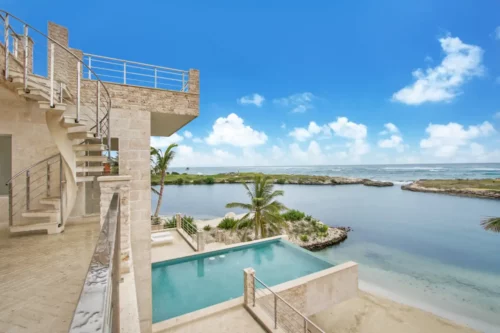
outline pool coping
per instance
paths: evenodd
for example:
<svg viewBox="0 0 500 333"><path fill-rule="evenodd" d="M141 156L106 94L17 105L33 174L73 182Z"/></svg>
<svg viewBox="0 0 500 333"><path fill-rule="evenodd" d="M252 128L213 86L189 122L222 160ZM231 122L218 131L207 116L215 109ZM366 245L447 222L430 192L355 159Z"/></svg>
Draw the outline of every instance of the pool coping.
<svg viewBox="0 0 500 333"><path fill-rule="evenodd" d="M150 262L153 269L153 264L156 264L181 259L188 258L196 256L209 254L212 253L224 251L238 247L248 246L259 243L272 241L280 239L284 239L289 243L287 235L281 235L277 236L246 242L241 242L229 245L222 248L208 251L196 252L186 255L170 258L166 260L159 260Z"/></svg>

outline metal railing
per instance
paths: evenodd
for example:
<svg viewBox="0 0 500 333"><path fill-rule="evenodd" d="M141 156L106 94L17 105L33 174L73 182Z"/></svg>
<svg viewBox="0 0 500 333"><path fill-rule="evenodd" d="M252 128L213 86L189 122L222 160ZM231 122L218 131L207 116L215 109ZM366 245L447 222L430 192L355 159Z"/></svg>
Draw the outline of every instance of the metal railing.
<svg viewBox="0 0 500 333"><path fill-rule="evenodd" d="M84 60L87 68L92 70L84 71L84 77L90 80L95 80L95 72L99 73L100 78L112 83L125 84L146 87L185 92L189 92L189 71L181 70L120 59L90 54L84 54Z"/></svg>
<svg viewBox="0 0 500 333"><path fill-rule="evenodd" d="M18 220L22 220L22 213L36 209L38 203L35 199L46 197L49 198L60 198L60 216L59 227L63 223L65 194L64 189L64 176L62 159L60 154L57 154L38 162L19 172L6 182L6 186L8 186L8 198L9 226L14 226L14 217Z"/></svg>
<svg viewBox="0 0 500 333"><path fill-rule="evenodd" d="M191 239L193 244L197 244L198 242L197 236L198 230L197 226L186 219L185 215L184 217L181 217L181 227Z"/></svg>
<svg viewBox="0 0 500 333"><path fill-rule="evenodd" d="M273 291L270 288L254 275L253 276L253 295L252 304L254 308L257 304L265 312L269 315L274 323L274 329L281 328L287 332L292 333L310 333L325 333L324 331L311 321L294 307Z"/></svg>
<svg viewBox="0 0 500 333"><path fill-rule="evenodd" d="M74 106L76 123L83 119L88 121L89 130L94 133L95 137L102 140L107 139L108 157L110 157L111 136L110 127L111 96L99 76L76 55L69 49L58 42L17 17L0 9L0 22L3 26L4 36L2 45L5 58L3 60L4 78L9 81L14 74L22 75L23 79L24 91L29 94L31 86L40 87L44 90L48 90L50 106L55 108L55 103L63 103ZM93 81L86 82L83 90L81 81L84 72L89 73L93 76ZM68 67L60 68L55 66L61 62L67 63ZM39 79L47 77L48 82ZM22 31L22 34L15 31ZM83 93L87 94L82 98Z"/></svg>
<svg viewBox="0 0 500 333"><path fill-rule="evenodd" d="M82 333L86 332L105 333L120 333L119 283L120 279L120 206L118 193L114 193L104 222L101 229L97 243L75 311L68 333Z"/></svg>

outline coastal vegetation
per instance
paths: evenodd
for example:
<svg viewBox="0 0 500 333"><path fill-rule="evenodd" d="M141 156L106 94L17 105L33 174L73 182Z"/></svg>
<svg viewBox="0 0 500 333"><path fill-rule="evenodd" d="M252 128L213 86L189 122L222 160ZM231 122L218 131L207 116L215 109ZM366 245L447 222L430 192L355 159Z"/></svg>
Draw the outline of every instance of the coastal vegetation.
<svg viewBox="0 0 500 333"><path fill-rule="evenodd" d="M159 191L152 187L151 186L151 190L158 195L157 205L155 210L154 217L158 217L162 201L164 189L166 172L169 165L172 161L175 156L175 152L173 149L179 145L175 144L170 144L164 152L160 149L152 147L150 149L151 170L152 176L158 177L160 181L159 180L160 189Z"/></svg>
<svg viewBox="0 0 500 333"><path fill-rule="evenodd" d="M500 199L500 179L423 179L401 187L404 190L420 192L439 193L453 195L495 199Z"/></svg>
<svg viewBox="0 0 500 333"><path fill-rule="evenodd" d="M393 186L393 183L375 181L367 179L342 177L319 176L313 175L275 174L266 174L250 172L242 173L223 173L212 175L201 175L173 172L171 173L166 173L165 177L161 178L160 174L153 173L151 179L151 185L158 185L162 184L169 185L200 185L223 184L248 183L254 182L256 176L265 177L269 177L269 182L282 185L289 184L316 185L334 185L357 184L363 184L369 186Z"/></svg>

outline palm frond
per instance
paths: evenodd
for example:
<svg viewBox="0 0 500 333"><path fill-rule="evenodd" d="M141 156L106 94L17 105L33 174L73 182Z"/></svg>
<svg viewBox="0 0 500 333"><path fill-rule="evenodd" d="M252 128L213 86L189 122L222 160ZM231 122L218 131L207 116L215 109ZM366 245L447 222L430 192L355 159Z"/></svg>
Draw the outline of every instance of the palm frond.
<svg viewBox="0 0 500 333"><path fill-rule="evenodd" d="M234 202L226 204L226 208L240 208L250 210L254 209L252 208L254 207L250 204L247 204L241 203Z"/></svg>
<svg viewBox="0 0 500 333"><path fill-rule="evenodd" d="M500 232L500 217L489 217L482 219L480 224L485 230L490 231L496 232Z"/></svg>
<svg viewBox="0 0 500 333"><path fill-rule="evenodd" d="M153 192L158 195L161 193L156 189L153 187L151 187L152 192Z"/></svg>

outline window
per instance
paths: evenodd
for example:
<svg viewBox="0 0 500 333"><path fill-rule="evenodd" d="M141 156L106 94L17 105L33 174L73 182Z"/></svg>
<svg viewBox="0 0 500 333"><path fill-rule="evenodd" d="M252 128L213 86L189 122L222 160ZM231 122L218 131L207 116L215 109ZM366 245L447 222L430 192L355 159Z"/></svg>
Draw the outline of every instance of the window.
<svg viewBox="0 0 500 333"><path fill-rule="evenodd" d="M8 187L4 184L11 178L12 156L12 137L9 135L0 135L0 195L8 195Z"/></svg>

